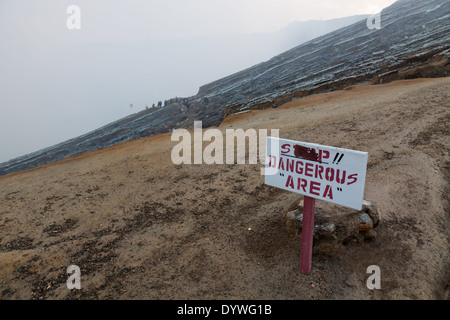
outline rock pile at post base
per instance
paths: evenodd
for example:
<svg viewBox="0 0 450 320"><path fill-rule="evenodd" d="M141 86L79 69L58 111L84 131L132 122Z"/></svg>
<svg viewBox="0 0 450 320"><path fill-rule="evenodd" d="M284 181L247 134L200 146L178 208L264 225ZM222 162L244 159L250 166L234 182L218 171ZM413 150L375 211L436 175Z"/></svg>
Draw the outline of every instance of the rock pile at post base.
<svg viewBox="0 0 450 320"><path fill-rule="evenodd" d="M376 238L376 230L379 226L381 222L381 213L377 205L369 201L365 200L361 211L351 210L345 208L333 207L333 211L317 208L315 214L314 237L315 243L323 241L331 241L338 245L346 245L350 243L360 243L366 240L372 240ZM285 215L287 232L290 237L297 237L301 235L303 218L303 200L301 200L295 205L290 207Z"/></svg>

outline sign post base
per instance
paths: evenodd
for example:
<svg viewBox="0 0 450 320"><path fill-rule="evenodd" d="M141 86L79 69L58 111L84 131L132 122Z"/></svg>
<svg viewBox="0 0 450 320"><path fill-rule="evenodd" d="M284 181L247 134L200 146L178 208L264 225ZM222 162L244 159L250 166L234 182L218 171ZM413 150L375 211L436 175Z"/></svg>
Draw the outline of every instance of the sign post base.
<svg viewBox="0 0 450 320"><path fill-rule="evenodd" d="M304 199L302 231L301 245L300 268L300 272L303 274L309 274L311 270L312 252L313 243L314 225L315 199L307 196L305 196Z"/></svg>

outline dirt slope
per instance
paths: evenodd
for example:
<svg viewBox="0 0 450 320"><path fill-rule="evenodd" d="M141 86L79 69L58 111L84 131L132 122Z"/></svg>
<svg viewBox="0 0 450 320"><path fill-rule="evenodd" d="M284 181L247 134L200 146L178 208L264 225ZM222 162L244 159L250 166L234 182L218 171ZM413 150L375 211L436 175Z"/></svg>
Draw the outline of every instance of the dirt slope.
<svg viewBox="0 0 450 320"><path fill-rule="evenodd" d="M325 246L316 240L311 275L299 275L300 236L288 233L284 216L291 205L301 199L298 195L266 186L260 173L261 165L173 165L170 159L173 143L167 134L137 140L67 159L35 169L0 178L0 299L336 299L448 299L449 281L449 156L450 78L399 81L383 85L363 85L293 101L279 108L252 112L227 118L219 129L235 128L280 129L280 137L370 152L365 198L377 204L382 212L382 219L375 240ZM366 288L366 268L378 264L382 273L382 289L371 291ZM66 286L68 265L78 265L81 269L81 291L69 291ZM344 217L345 209L317 201L318 210L327 210L337 218Z"/></svg>

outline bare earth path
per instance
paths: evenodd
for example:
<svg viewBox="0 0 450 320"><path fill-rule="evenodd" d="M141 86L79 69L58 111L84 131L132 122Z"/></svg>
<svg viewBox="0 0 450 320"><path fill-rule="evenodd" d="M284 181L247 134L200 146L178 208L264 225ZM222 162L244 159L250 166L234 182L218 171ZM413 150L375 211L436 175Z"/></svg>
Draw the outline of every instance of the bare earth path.
<svg viewBox="0 0 450 320"><path fill-rule="evenodd" d="M74 157L38 168L0 178L0 299L414 299L448 299L449 283L449 168L450 78L399 81L383 85L362 85L294 101L276 109L256 111L227 118L219 129L235 128L280 129L280 137L370 152L365 197L379 206L383 218L374 240L348 243L324 250L319 242L315 243L312 271L308 276L299 274L300 236L288 233L284 216L288 208L299 199L298 195L266 186L260 173L261 165L173 165L170 156L174 145L169 134L145 138ZM382 289L371 291L366 288L366 268L378 264L382 273ZM70 291L66 286L68 265L78 265L81 269L82 290ZM342 213L340 207L333 207L336 218ZM317 201L317 208L325 208L327 204Z"/></svg>

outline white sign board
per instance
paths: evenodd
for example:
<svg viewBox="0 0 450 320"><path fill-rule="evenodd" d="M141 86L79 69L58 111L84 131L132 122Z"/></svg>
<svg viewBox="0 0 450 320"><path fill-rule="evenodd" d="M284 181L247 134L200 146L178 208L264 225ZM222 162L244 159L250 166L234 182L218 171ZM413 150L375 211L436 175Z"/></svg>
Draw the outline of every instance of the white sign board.
<svg viewBox="0 0 450 320"><path fill-rule="evenodd" d="M368 156L368 152L363 152L296 141L271 137L267 137L266 149L265 184L304 195L313 198L330 202L358 210L362 210Z"/></svg>

